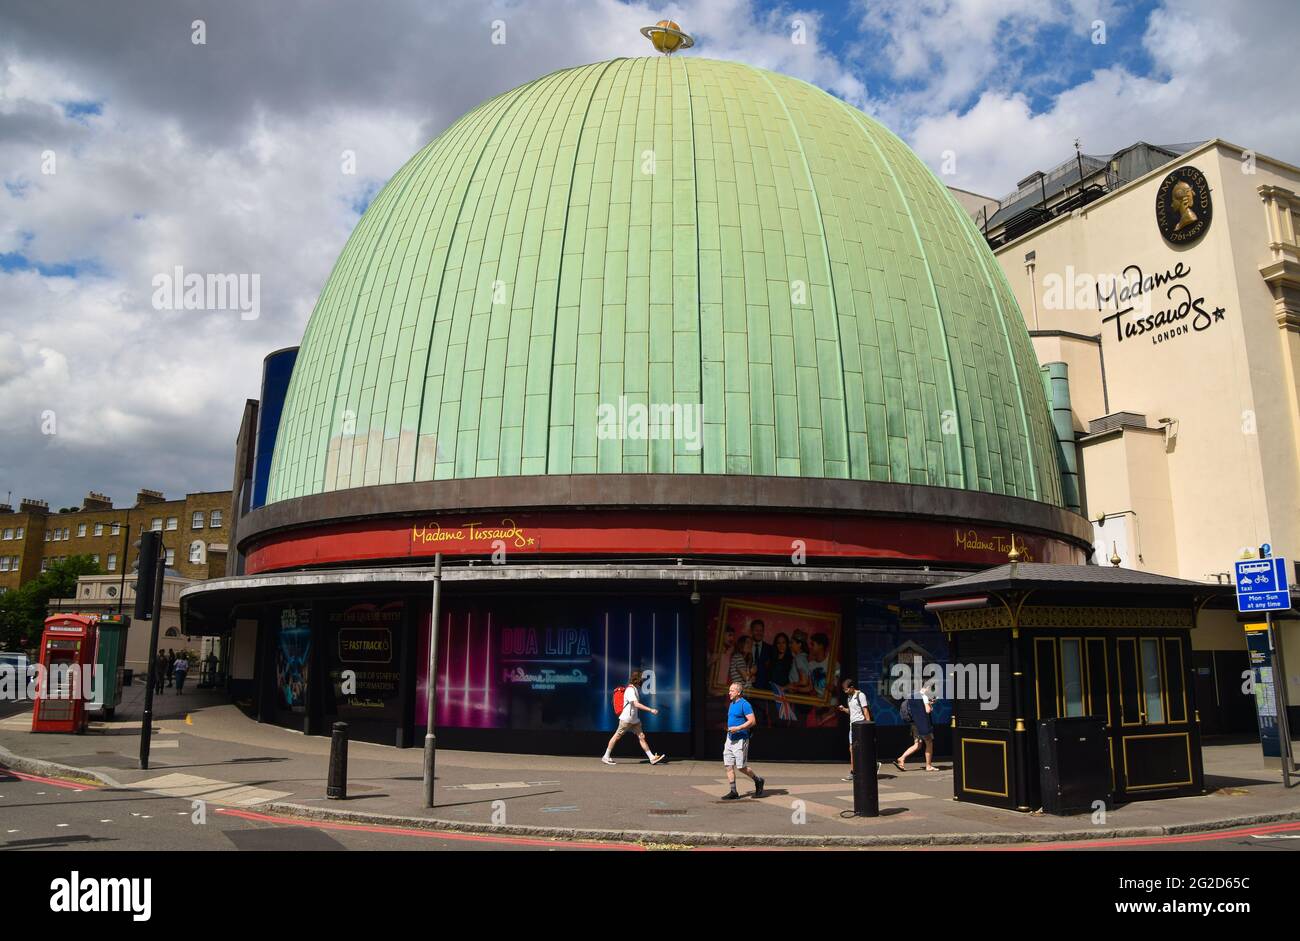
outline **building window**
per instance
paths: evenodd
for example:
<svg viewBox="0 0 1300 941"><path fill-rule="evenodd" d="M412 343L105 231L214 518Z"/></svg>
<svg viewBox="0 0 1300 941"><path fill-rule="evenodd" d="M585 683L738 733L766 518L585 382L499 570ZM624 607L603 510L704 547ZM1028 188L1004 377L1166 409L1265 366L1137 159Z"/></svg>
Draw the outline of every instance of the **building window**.
<svg viewBox="0 0 1300 941"><path fill-rule="evenodd" d="M10 540L14 538L14 530L11 528L6 528L3 532L3 540Z"/></svg>
<svg viewBox="0 0 1300 941"><path fill-rule="evenodd" d="M111 535L116 536L120 535L120 528L121 524L118 522L113 522L111 525Z"/></svg>
<svg viewBox="0 0 1300 941"><path fill-rule="evenodd" d="M9 557L0 557L0 572L9 572Z"/></svg>
<svg viewBox="0 0 1300 941"><path fill-rule="evenodd" d="M175 531L178 527L178 517L171 517L167 519L166 529L169 531Z"/></svg>
<svg viewBox="0 0 1300 941"><path fill-rule="evenodd" d="M92 554L92 560L97 567L100 563L100 556L97 554Z"/></svg>
<svg viewBox="0 0 1300 941"><path fill-rule="evenodd" d="M203 547L202 541L196 539L190 545L188 562L199 565L202 561Z"/></svg>
<svg viewBox="0 0 1300 941"><path fill-rule="evenodd" d="M18 527L16 531L16 538L20 540L24 538L24 527Z"/></svg>
<svg viewBox="0 0 1300 941"><path fill-rule="evenodd" d="M77 525L77 534L78 538L84 538L87 534L87 524L83 523Z"/></svg>
<svg viewBox="0 0 1300 941"><path fill-rule="evenodd" d="M95 523L93 532L95 536L99 537L103 535L103 523Z"/></svg>
<svg viewBox="0 0 1300 941"><path fill-rule="evenodd" d="M52 533L49 529L45 533L45 541L50 542L52 538Z"/></svg>
<svg viewBox="0 0 1300 941"><path fill-rule="evenodd" d="M192 520L191 529L200 529L204 528L204 515L203 511L195 511L192 516Z"/></svg>
<svg viewBox="0 0 1300 941"><path fill-rule="evenodd" d="M210 522L209 524L211 528L220 528L222 525L222 518L223 514L221 510L217 509L213 509L210 514Z"/></svg>
<svg viewBox="0 0 1300 941"><path fill-rule="evenodd" d="M44 558L41 561L41 565L40 570L42 573L46 572L48 568L49 560Z"/></svg>
<svg viewBox="0 0 1300 941"><path fill-rule="evenodd" d="M107 571L111 572L116 570L117 564L117 554L109 554L107 557Z"/></svg>
<svg viewBox="0 0 1300 941"><path fill-rule="evenodd" d="M162 531L163 522L162 518L153 518L151 524L151 531Z"/></svg>
<svg viewBox="0 0 1300 941"><path fill-rule="evenodd" d="M166 549L165 563L168 567L174 565L175 555L175 549Z"/></svg>

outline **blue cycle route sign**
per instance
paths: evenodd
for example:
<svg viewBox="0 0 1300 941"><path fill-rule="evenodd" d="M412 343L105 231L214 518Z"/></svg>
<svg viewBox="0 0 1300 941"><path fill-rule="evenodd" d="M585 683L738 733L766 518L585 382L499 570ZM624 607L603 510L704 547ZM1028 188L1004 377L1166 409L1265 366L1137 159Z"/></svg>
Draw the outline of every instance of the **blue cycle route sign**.
<svg viewBox="0 0 1300 941"><path fill-rule="evenodd" d="M1261 612L1291 609L1291 600L1286 571L1287 560L1280 558L1265 558L1239 561L1234 564L1237 603L1239 612Z"/></svg>

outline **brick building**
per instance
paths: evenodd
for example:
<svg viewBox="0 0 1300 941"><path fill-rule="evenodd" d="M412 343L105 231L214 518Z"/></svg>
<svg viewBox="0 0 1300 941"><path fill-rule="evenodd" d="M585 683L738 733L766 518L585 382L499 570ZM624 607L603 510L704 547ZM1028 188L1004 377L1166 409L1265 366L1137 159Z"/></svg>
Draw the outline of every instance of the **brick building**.
<svg viewBox="0 0 1300 941"><path fill-rule="evenodd" d="M231 491L189 493L182 499L167 500L161 492L143 489L138 492L132 507L114 507L112 500L102 493L90 492L80 508L53 513L45 501L23 499L16 510L10 505L0 504L0 592L12 590L39 574L55 561L78 555L92 556L104 574L132 574L139 551L134 546L143 530L156 529L163 532L168 567L189 580L224 574L231 504Z"/></svg>

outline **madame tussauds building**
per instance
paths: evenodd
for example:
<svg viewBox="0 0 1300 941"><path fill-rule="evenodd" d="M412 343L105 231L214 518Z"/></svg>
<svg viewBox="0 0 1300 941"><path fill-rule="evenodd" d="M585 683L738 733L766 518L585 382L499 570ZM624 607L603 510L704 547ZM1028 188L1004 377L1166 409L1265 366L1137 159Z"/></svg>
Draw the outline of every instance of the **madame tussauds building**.
<svg viewBox="0 0 1300 941"><path fill-rule="evenodd" d="M232 692L257 718L323 734L341 718L358 738L409 746L423 737L435 553L442 557L435 694L438 739L442 746L598 755L615 722L609 697L633 667L646 671L651 745L671 755L716 755L728 683L740 679L759 716L754 756L843 758L845 733L837 695L840 677L855 676L870 698L884 751L909 741L887 680L897 662L944 662L949 645L934 615L901 595L1005 562L1013 545L1032 562L1084 563L1092 549L1092 524L1063 506L1056 436L1024 320L1000 269L969 217L903 142L871 118L805 82L736 63L674 56L612 60L553 73L481 104L420 151L386 184L359 221L321 292L300 347L268 356L261 403L250 402L239 441L230 576L189 588L181 599L187 632L232 634ZM939 751L947 749L948 703L938 703Z"/></svg>

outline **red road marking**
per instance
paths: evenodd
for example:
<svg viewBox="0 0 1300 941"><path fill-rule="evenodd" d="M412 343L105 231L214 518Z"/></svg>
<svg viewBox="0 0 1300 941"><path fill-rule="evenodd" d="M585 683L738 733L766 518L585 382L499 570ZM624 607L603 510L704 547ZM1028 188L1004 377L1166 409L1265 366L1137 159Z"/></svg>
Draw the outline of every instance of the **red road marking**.
<svg viewBox="0 0 1300 941"><path fill-rule="evenodd" d="M19 779L74 790L91 790L98 789L100 785L90 784L75 784L56 779L22 773L11 769L0 766L0 770Z"/></svg>
<svg viewBox="0 0 1300 941"><path fill-rule="evenodd" d="M1172 835L1161 837L1137 838L1121 838L1091 841L1075 841L1038 845L1025 845L1001 848L1002 851L1033 851L1103 847L1139 846L1216 841L1239 838L1245 836L1300 830L1300 823L1292 822L1205 833Z"/></svg>
<svg viewBox="0 0 1300 941"><path fill-rule="evenodd" d="M644 846L635 844L570 841L522 837L502 837L454 832L372 825L309 821L219 807L217 813L245 819L287 825L333 830L366 832L471 842L484 842L526 846L563 846L582 849L608 849L645 850Z"/></svg>

